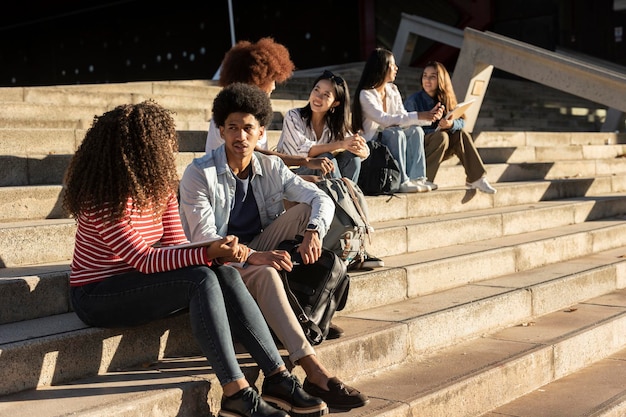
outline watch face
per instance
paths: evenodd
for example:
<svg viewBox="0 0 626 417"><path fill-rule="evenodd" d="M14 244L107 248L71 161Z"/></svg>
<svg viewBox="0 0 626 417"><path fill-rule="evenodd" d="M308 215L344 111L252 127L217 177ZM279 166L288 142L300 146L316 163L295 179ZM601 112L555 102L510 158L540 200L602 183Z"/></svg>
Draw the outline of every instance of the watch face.
<svg viewBox="0 0 626 417"><path fill-rule="evenodd" d="M318 229L317 225L313 224L308 224L306 230L317 231Z"/></svg>

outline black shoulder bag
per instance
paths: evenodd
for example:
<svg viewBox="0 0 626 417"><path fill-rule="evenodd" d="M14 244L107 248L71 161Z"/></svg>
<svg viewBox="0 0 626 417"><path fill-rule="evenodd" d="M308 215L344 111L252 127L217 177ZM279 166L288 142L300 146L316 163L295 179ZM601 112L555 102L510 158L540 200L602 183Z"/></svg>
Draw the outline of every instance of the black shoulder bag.
<svg viewBox="0 0 626 417"><path fill-rule="evenodd" d="M350 280L345 263L331 250L323 249L320 257L317 262L305 265L297 251L301 239L282 241L278 248L289 252L294 264L292 271L280 271L283 282L290 304L300 323L309 342L313 345L319 345L327 336L331 320L335 312L343 309L347 301Z"/></svg>

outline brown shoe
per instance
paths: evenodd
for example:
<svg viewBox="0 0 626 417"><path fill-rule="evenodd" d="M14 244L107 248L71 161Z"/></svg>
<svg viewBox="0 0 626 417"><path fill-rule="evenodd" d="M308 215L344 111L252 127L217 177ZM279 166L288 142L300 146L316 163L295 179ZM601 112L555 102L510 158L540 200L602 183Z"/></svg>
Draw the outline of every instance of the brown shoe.
<svg viewBox="0 0 626 417"><path fill-rule="evenodd" d="M328 335L327 333L326 339L337 339L343 336L344 334L344 330L340 327L331 322L329 326Z"/></svg>
<svg viewBox="0 0 626 417"><path fill-rule="evenodd" d="M328 384L329 391L326 391L305 379L303 386L304 390L311 395L320 398L331 408L346 410L364 406L369 402L369 398L354 388L346 385L336 377L334 377L329 379Z"/></svg>

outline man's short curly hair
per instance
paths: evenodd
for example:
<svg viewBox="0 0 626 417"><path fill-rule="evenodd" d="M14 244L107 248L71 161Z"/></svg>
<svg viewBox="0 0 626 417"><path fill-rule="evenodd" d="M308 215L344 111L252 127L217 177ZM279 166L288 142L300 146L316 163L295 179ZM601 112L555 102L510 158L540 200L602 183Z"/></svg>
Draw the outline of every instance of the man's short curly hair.
<svg viewBox="0 0 626 417"><path fill-rule="evenodd" d="M221 90L213 101L213 119L218 127L224 126L227 117L232 113L238 112L252 114L259 122L261 126L266 126L271 122L273 115L270 98L265 92L255 85L243 83L233 83Z"/></svg>
<svg viewBox="0 0 626 417"><path fill-rule="evenodd" d="M223 87L238 82L252 84L261 87L273 81L279 83L283 82L292 76L295 66L291 59L287 48L270 37L265 37L254 43L247 41L238 41L225 55L221 65L219 85Z"/></svg>

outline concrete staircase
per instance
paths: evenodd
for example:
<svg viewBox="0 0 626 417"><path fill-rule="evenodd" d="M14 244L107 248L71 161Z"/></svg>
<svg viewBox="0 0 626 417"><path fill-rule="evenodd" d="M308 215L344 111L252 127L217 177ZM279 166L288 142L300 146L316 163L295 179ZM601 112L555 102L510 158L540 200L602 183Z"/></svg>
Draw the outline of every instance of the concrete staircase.
<svg viewBox="0 0 626 417"><path fill-rule="evenodd" d="M385 259L386 268L353 273L348 305L333 320L347 331L343 338L324 342L316 350L327 367L371 397L370 405L344 413L345 417L470 416L621 416L626 414L626 289L626 167L622 157L626 152L626 137L619 134L581 132L483 131L475 137L497 195L487 195L464 189L464 172L455 159L445 161L436 180L441 189L432 193L368 197L370 217L376 230L370 252ZM68 275L75 225L61 210L63 171L93 117L119 104L152 98L175 111L180 140L179 165L181 172L194 156L202 155L212 100L219 88L206 81L0 89L0 194L0 416L40 417L77 416L205 416L218 413L221 394L219 383L194 343L185 314L137 328L111 330L87 327L72 312L68 297ZM277 143L282 113L303 103L308 87L298 93L279 90L272 100L277 115L269 141ZM262 376L245 351L240 351L241 362L250 381L260 384Z"/></svg>

